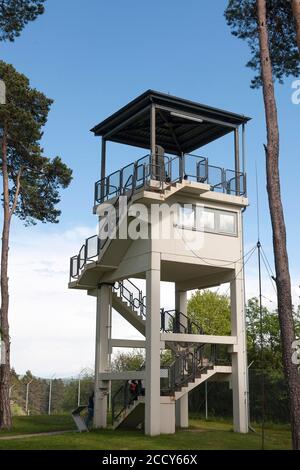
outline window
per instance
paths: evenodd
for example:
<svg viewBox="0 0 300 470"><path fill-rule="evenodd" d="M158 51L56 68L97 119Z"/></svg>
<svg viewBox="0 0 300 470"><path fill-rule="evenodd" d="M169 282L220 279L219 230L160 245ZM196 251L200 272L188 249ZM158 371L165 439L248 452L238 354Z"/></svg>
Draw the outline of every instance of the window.
<svg viewBox="0 0 300 470"><path fill-rule="evenodd" d="M203 220L203 225L204 231L215 231L215 224L216 226L215 218L215 214L213 210L209 210L205 208L203 208L203 216L202 214Z"/></svg>
<svg viewBox="0 0 300 470"><path fill-rule="evenodd" d="M202 231L206 232L224 234L233 236L237 236L237 214L233 212L198 206L188 204L180 207L179 219L178 220L178 225L186 229Z"/></svg>
<svg viewBox="0 0 300 470"><path fill-rule="evenodd" d="M219 221L218 232L223 233L234 235L236 235L236 214L234 213L219 211Z"/></svg>
<svg viewBox="0 0 300 470"><path fill-rule="evenodd" d="M179 225L186 228L193 229L195 225L195 211L193 206L191 205L187 205L185 206L181 206L180 211L179 221Z"/></svg>

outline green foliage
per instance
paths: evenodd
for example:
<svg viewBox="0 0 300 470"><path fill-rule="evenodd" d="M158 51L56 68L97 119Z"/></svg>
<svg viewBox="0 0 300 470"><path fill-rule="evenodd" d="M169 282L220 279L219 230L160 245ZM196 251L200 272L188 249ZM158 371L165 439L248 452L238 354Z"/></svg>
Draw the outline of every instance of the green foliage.
<svg viewBox="0 0 300 470"><path fill-rule="evenodd" d="M145 356L143 350L136 350L138 351L126 352L122 352L117 354L112 363L112 372L116 372L140 370L144 364L145 360Z"/></svg>
<svg viewBox="0 0 300 470"><path fill-rule="evenodd" d="M11 371L11 408L14 415L20 415L25 414L26 385L32 380L29 387L28 406L30 416L42 415L48 413L49 394L49 379L46 379L33 376L29 370L24 376L18 376L13 368ZM64 412L69 412L77 407L78 395L78 378L68 380L54 379L52 381L51 414L60 414ZM80 404L86 404L94 386L94 376L87 373L81 376L80 383Z"/></svg>
<svg viewBox="0 0 300 470"><path fill-rule="evenodd" d="M267 18L269 34L269 42L271 59L274 77L282 84L284 77L293 76L298 76L300 72L300 67L299 54L296 41L296 31L291 2L286 0L267 0ZM262 84L260 62L259 42L256 0L229 0L225 13L226 20L231 29L233 35L248 42L252 57L246 65L257 73L252 81L252 88L259 88Z"/></svg>
<svg viewBox="0 0 300 470"><path fill-rule="evenodd" d="M11 406L11 410L12 416L22 416L26 415L26 414L22 407L16 403L12 403Z"/></svg>
<svg viewBox="0 0 300 470"><path fill-rule="evenodd" d="M72 172L62 161L58 156L52 159L45 157L39 142L43 134L42 129L46 123L52 100L48 99L44 94L30 87L29 80L23 75L17 72L13 66L0 61L0 77L6 82L7 104L0 107L0 125L6 135L8 144L7 153L10 188L10 201L12 206L18 184L18 174L20 178L20 190L15 211L16 215L28 224L32 224L36 221L56 223L61 212L55 207L60 202L59 192L60 187L65 188L69 185L72 178Z"/></svg>
<svg viewBox="0 0 300 470"><path fill-rule="evenodd" d="M64 388L61 401L59 410L66 411L71 411L77 407L78 399L78 392L79 378L75 378L64 383ZM94 388L94 376L87 373L80 377L80 404L83 405L88 403L88 399L92 392Z"/></svg>
<svg viewBox="0 0 300 470"><path fill-rule="evenodd" d="M31 21L33 21L44 12L44 5L45 0L0 0L0 41L14 41L15 38L19 36L25 25Z"/></svg>
<svg viewBox="0 0 300 470"><path fill-rule="evenodd" d="M248 300L246 312L247 334L248 360L249 363L253 361L257 370L262 368L272 376L278 377L282 377L282 352L279 319L277 310L271 311L265 307L263 307L262 314L262 327L261 329L259 302L257 298L253 298ZM294 321L296 334L299 336L300 332L300 323L299 306L298 309L294 314ZM262 345L261 342L261 330L262 332ZM261 345L263 349L261 354Z"/></svg>
<svg viewBox="0 0 300 470"><path fill-rule="evenodd" d="M261 350L261 327L259 303L257 298L248 299L246 310L247 341L248 363L252 363L249 373L251 418L259 421L261 417L262 395L261 376L263 370L265 385L265 406L267 419L274 422L288 422L289 417L287 387L282 368L282 352L279 321L277 310L271 311L264 306L262 313L262 342L263 350ZM209 291L197 291L188 302L188 314L191 319L202 326L206 333L219 335L230 334L230 303L228 298ZM232 412L232 396L227 384L211 383L208 387L210 416L230 416ZM200 387L190 392L189 403L190 410L199 413L203 413L205 400L204 387ZM300 308L298 308L294 315L295 328L297 336L300 337Z"/></svg>
<svg viewBox="0 0 300 470"><path fill-rule="evenodd" d="M230 303L228 297L224 295L220 295L214 292L207 290L202 291L196 291L188 302L188 317L193 321L201 326L206 334L211 335L230 335L231 329L230 319L231 315L230 308Z"/></svg>

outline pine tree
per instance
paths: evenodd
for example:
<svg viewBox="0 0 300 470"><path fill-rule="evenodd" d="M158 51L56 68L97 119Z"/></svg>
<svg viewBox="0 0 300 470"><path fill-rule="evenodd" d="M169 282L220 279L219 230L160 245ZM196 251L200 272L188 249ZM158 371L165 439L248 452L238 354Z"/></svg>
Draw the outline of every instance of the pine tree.
<svg viewBox="0 0 300 470"><path fill-rule="evenodd" d="M57 223L60 213L56 206L60 200L59 190L68 186L72 177L72 172L62 161L60 157L50 158L44 156L40 143L43 128L46 123L52 100L48 99L44 94L30 87L29 80L23 75L17 72L13 66L0 61L0 76L6 85L6 104L0 106L0 127L2 131L2 148L0 164L0 173L2 177L3 189L3 195L2 199L3 207L1 264L1 309L0 314L1 338L4 345L0 370L0 428L11 428L11 416L9 398L10 360L10 342L8 316L9 302L8 269L9 239L12 217L15 215L27 224L35 224L36 221Z"/></svg>
<svg viewBox="0 0 300 470"><path fill-rule="evenodd" d="M21 32L27 23L34 20L44 12L44 5L45 0L0 0L0 41L14 41L16 37L20 36Z"/></svg>
<svg viewBox="0 0 300 470"><path fill-rule="evenodd" d="M286 237L286 230L281 195L279 164L280 149L279 142L279 126L274 84L275 78L282 82L284 76L299 75L299 56L297 46L295 25L291 3L284 0L229 0L225 15L234 35L248 42L253 57L247 64L258 73L252 82L253 87L262 85L267 133L267 142L265 148L268 198L272 225L277 291L278 311L281 334L283 362L285 377L288 385L292 430L293 445L294 449L300 449L300 378L296 365L292 363L292 344L295 339L295 335L289 266Z"/></svg>

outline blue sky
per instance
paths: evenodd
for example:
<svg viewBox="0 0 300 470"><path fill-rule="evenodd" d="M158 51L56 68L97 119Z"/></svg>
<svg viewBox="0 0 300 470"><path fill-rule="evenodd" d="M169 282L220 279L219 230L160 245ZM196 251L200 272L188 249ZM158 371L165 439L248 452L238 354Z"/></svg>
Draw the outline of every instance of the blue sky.
<svg viewBox="0 0 300 470"><path fill-rule="evenodd" d="M59 226L41 225L24 230L18 222L14 222L13 237L22 253L22 239L28 250L30 239L34 256L34 246L38 241L55 239L55 244L59 243L59 233L69 234L73 230L82 237L97 224L92 214L93 184L99 178L100 164L100 142L88 129L146 90L150 88L253 117L248 127L247 140L248 182L250 206L245 215L245 238L247 246L253 246L256 240L255 163L258 167L261 220L261 238L270 259L272 259L272 243L265 185L265 168L263 144L266 138L263 106L261 90L250 90L251 71L244 66L250 56L247 45L232 36L223 16L227 1L191 0L187 2L176 0L127 1L115 0L108 2L96 0L47 0L45 14L27 26L21 36L13 43L1 44L1 58L29 77L32 85L54 100L42 143L48 156L60 155L74 171L74 179L69 189L63 192L61 206L63 212ZM295 194L299 185L300 163L298 156L300 105L292 104L292 77L282 86L276 86L281 134L281 168L283 200L285 209L291 270L295 287L299 282L298 260L299 256L298 240L299 236L298 198ZM115 170L134 159L137 151L110 145L108 170ZM225 154L220 144L208 155L212 164L224 163L228 168L233 168L233 156ZM75 245L73 240L65 245L66 270ZM295 302L299 293L294 289ZM51 247L47 246L43 257Z"/></svg>

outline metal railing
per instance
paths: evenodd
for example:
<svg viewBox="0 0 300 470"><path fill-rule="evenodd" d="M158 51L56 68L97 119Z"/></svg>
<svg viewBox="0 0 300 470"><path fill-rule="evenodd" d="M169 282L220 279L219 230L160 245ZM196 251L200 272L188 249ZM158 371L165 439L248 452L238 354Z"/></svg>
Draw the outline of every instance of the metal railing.
<svg viewBox="0 0 300 470"><path fill-rule="evenodd" d="M205 334L202 327L192 320L187 316L181 312L177 310L165 310L163 307L161 310L161 331L166 332L176 333L195 334Z"/></svg>
<svg viewBox="0 0 300 470"><path fill-rule="evenodd" d="M191 154L186 154L182 156L158 156L154 159L147 155L100 180L95 183L95 204L99 204L111 199L115 198L114 207L117 213L119 197L123 195L128 197L128 203L135 191L143 187L150 187L150 182L154 182L157 184L151 186L150 190L163 191L169 185L185 179L197 182L209 184L212 191L218 191L229 194L238 195L246 195L246 175L241 172L237 172L212 165L209 165L207 158ZM106 238L101 238L95 235L86 239L78 254L70 258L70 279L77 279L84 266L99 256L101 250L107 242L109 238L107 233ZM117 216L116 225L117 230L119 220ZM160 160L164 161L161 163L154 163Z"/></svg>
<svg viewBox="0 0 300 470"><path fill-rule="evenodd" d="M230 357L226 345L206 344L202 344L192 350L188 350L182 353L178 353L173 362L169 366L161 368L168 371L167 378L161 379L161 390L160 392L162 396L172 396L176 391L180 391L184 386L198 378L216 365L226 365L230 364ZM128 408L141 396L145 395L145 390L143 389L141 379L136 381L136 390L133 394L130 390L129 381L125 381L112 396L112 424L125 413Z"/></svg>
<svg viewBox="0 0 300 470"><path fill-rule="evenodd" d="M133 192L143 187L149 187L150 181L155 181L159 184L151 187L152 190L161 191L168 185L179 181L186 180L209 184L212 191L218 191L239 196L246 195L246 176L244 173L226 169L217 166L211 165L206 157L190 154L185 154L181 156L164 156L147 154L136 161L113 173L100 180L95 183L95 205L100 204L114 197L117 197L130 191ZM130 183L128 181L131 175Z"/></svg>
<svg viewBox="0 0 300 470"><path fill-rule="evenodd" d="M113 288L114 292L115 292L120 296L123 301L127 302L130 307L139 315L145 320L146 318L146 296L144 296L142 291L130 280L126 280L124 281L120 281L116 282Z"/></svg>
<svg viewBox="0 0 300 470"><path fill-rule="evenodd" d="M200 378L202 374L217 365L227 365L231 363L229 354L226 346L222 345L212 344L202 344L193 350L189 350L182 353L178 353L173 362L166 368L168 371L168 375L167 382L161 384L161 395L171 395L180 390L184 386L188 385L189 382L193 382L196 378Z"/></svg>
<svg viewBox="0 0 300 470"><path fill-rule="evenodd" d="M112 425L116 421L127 408L134 402L134 398L131 394L129 389L129 385L128 381L125 381L113 395L112 398L112 409L111 407Z"/></svg>
<svg viewBox="0 0 300 470"><path fill-rule="evenodd" d="M131 392L130 388L130 384L127 379L117 390L113 395L111 403L112 403L111 411L112 425L127 409L129 407L139 398L137 397L144 395L145 391L142 386L142 380L135 380L136 388L135 392ZM142 367L139 369L142 370Z"/></svg>
<svg viewBox="0 0 300 470"><path fill-rule="evenodd" d="M78 254L70 258L70 280L78 278L82 269L90 262L99 257L100 252L109 240L109 234L104 232L104 237L97 235L92 236L86 239L80 250ZM115 201L113 206L117 214L115 228L117 230L119 222L119 213L118 209L119 197L121 195L126 194L128 198L128 204L130 201L133 193L133 189L134 185L132 181L134 176L130 174L127 178L120 194ZM113 186L109 185L109 189Z"/></svg>
<svg viewBox="0 0 300 470"><path fill-rule="evenodd" d="M203 329L200 325L193 321L188 316L177 310L166 310L161 307L160 313L161 319L161 323L160 327L161 331L166 332L192 334L205 334ZM124 301L144 320L146 320L146 297L141 289L140 289L130 280L125 280L123 281L118 281L114 284L113 291Z"/></svg>

